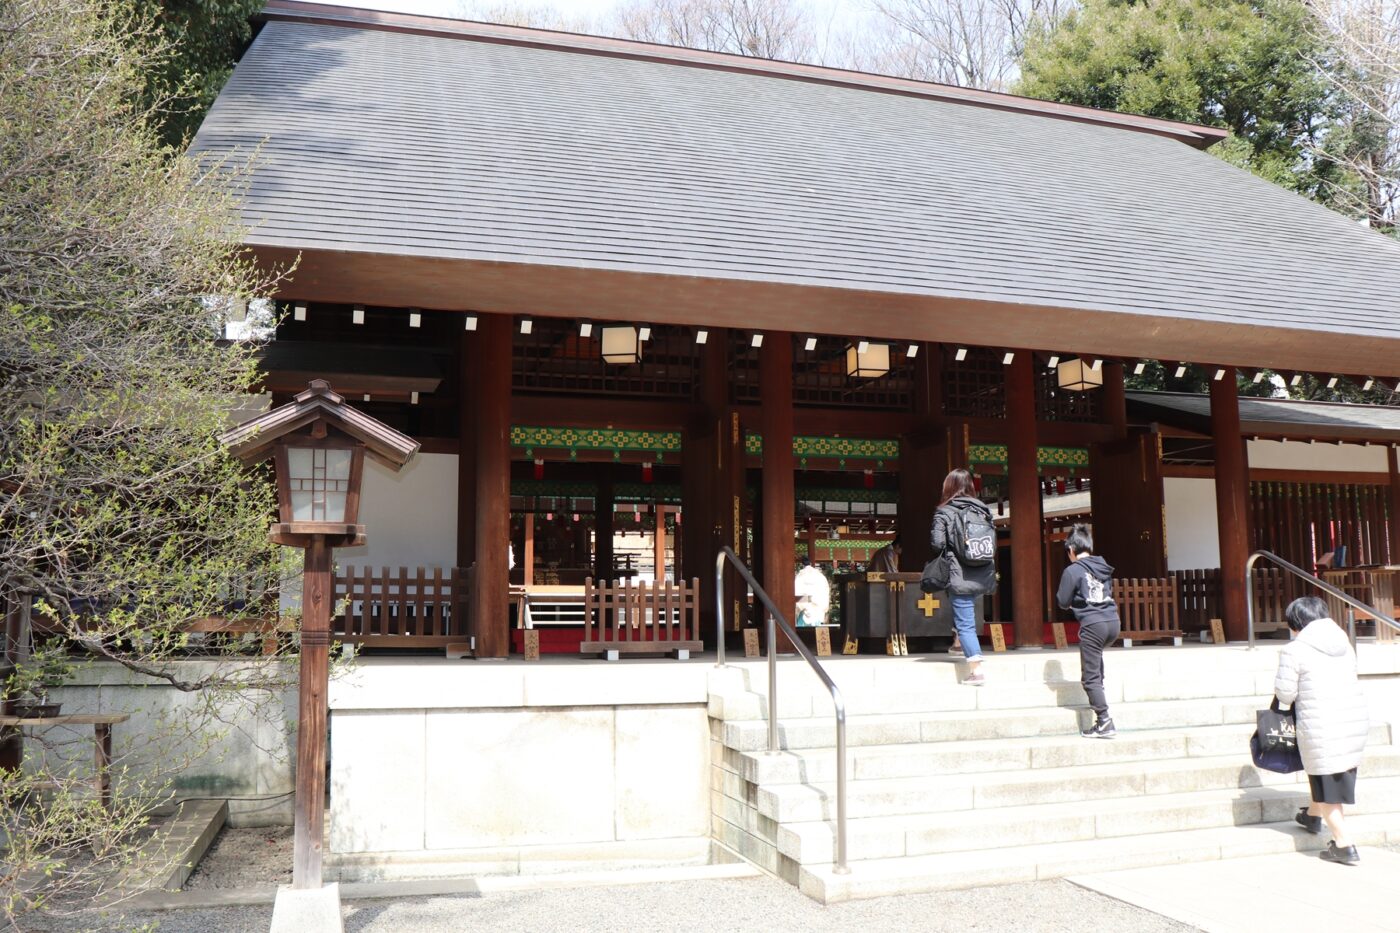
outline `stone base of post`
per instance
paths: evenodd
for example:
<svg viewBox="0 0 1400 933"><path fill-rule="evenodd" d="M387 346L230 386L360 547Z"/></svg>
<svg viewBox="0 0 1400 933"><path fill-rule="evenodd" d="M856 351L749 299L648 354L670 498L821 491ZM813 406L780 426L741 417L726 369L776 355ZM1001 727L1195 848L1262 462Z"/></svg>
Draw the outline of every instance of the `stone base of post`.
<svg viewBox="0 0 1400 933"><path fill-rule="evenodd" d="M279 886L275 901L270 933L343 933L343 927L338 883L328 883L319 888L296 889L288 885Z"/></svg>

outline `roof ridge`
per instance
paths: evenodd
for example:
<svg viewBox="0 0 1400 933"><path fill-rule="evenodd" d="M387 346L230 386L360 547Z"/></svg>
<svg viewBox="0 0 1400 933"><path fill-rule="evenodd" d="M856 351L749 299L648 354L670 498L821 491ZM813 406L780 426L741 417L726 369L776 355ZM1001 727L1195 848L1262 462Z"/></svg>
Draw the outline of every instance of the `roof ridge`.
<svg viewBox="0 0 1400 933"><path fill-rule="evenodd" d="M298 0L268 0L261 19L372 29L543 48L722 70L890 93L1100 125L1170 137L1203 149L1229 136L1227 130L1202 125L1074 105L1009 94L823 66L715 52L617 38L387 11Z"/></svg>
<svg viewBox="0 0 1400 933"><path fill-rule="evenodd" d="M1241 403L1266 403L1304 405L1321 405L1325 406L1390 410L1400 408L1400 406L1361 402L1314 399L1299 399L1262 396L1238 396ZM1209 394L1177 391L1134 389L1129 389L1126 394L1142 396L1169 396L1178 398L1209 399Z"/></svg>

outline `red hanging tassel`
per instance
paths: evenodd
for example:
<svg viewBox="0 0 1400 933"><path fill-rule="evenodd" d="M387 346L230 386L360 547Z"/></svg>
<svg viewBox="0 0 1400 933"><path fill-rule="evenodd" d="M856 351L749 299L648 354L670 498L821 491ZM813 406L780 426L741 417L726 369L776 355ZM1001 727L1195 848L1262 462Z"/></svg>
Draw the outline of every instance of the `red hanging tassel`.
<svg viewBox="0 0 1400 933"><path fill-rule="evenodd" d="M981 475L974 475L972 478L974 492L980 495L983 487L983 479Z"/></svg>
<svg viewBox="0 0 1400 933"><path fill-rule="evenodd" d="M863 479L865 489L873 489L875 484L873 470L865 469Z"/></svg>
<svg viewBox="0 0 1400 933"><path fill-rule="evenodd" d="M544 479L544 462L542 458L535 458L533 462L533 478L538 481Z"/></svg>
<svg viewBox="0 0 1400 933"><path fill-rule="evenodd" d="M642 482L649 484L653 482L653 464L650 462L643 462L642 467Z"/></svg>
<svg viewBox="0 0 1400 933"><path fill-rule="evenodd" d="M1060 477L1056 479L1057 494L1065 495L1067 488L1067 483L1065 477Z"/></svg>
<svg viewBox="0 0 1400 933"><path fill-rule="evenodd" d="M1075 478L1076 486L1077 491L1083 491L1084 487L1084 479L1081 475Z"/></svg>

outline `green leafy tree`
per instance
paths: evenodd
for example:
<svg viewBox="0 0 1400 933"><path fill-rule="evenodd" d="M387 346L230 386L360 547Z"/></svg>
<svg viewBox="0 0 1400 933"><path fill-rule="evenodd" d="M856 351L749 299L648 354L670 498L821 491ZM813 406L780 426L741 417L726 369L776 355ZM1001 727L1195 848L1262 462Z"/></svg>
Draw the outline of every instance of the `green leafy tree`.
<svg viewBox="0 0 1400 933"><path fill-rule="evenodd" d="M1030 96L1226 128L1234 135L1211 151L1285 187L1325 199L1339 168L1316 154L1319 142L1339 107L1335 90L1322 72L1330 56L1301 0L1091 0L1053 26L1030 33L1024 54L1019 92Z"/></svg>
<svg viewBox="0 0 1400 933"><path fill-rule="evenodd" d="M136 0L128 5L137 22L154 23L168 51L147 64L140 96L143 107L151 109L163 143L182 150L232 72L239 55L252 37L251 18L265 6L263 0Z"/></svg>
<svg viewBox="0 0 1400 933"><path fill-rule="evenodd" d="M39 734L26 741L20 768L0 768L0 925L30 912L109 896L130 867L152 804L168 798L179 771L219 739L214 727L241 705L271 704L280 720L280 692L296 675L283 658L246 652L235 642L203 646L213 659L192 661L191 620L258 616L279 584L280 555L266 538L275 503L268 483L250 478L219 444L232 412L247 402L256 372L251 346L220 341L229 312L269 293L275 278L245 260L229 189L202 183L201 170L160 143L163 113L157 100L141 107L149 76L166 69L169 46L138 6L116 0L12 0L0 4L0 515L0 608L33 603L34 625L48 641L31 654L7 644L0 661L18 660L18 670L0 671L0 701L42 694L69 679L86 656L122 666L112 674L183 691L174 719L150 712L142 729L124 737L112 772L120 792L111 813L98 806L81 763ZM237 175L238 166L208 168Z"/></svg>

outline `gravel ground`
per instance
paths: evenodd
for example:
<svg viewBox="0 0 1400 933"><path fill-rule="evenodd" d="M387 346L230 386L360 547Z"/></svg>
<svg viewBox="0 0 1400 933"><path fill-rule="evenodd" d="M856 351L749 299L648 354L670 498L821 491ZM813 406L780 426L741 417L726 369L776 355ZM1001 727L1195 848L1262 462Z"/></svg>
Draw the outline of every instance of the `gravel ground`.
<svg viewBox="0 0 1400 933"><path fill-rule="evenodd" d="M1010 931L1021 933L1190 933L1194 929L1059 880L855 902L823 907L782 881L766 878L679 882L660 885L562 889L494 894L481 897L439 897L357 902L346 905L346 933L433 933L485 928L497 933L602 933L656 931L671 933L720 933L724 931L762 931L766 933L820 933L880 929L932 931ZM100 926L71 925L47 928L56 931L131 929L154 921L160 933L265 933L271 920L271 907L156 912L108 919Z"/></svg>
<svg viewBox="0 0 1400 933"><path fill-rule="evenodd" d="M276 827L260 828L223 828L185 885L185 890L199 890L254 887L262 885L290 883L292 872L293 827Z"/></svg>

